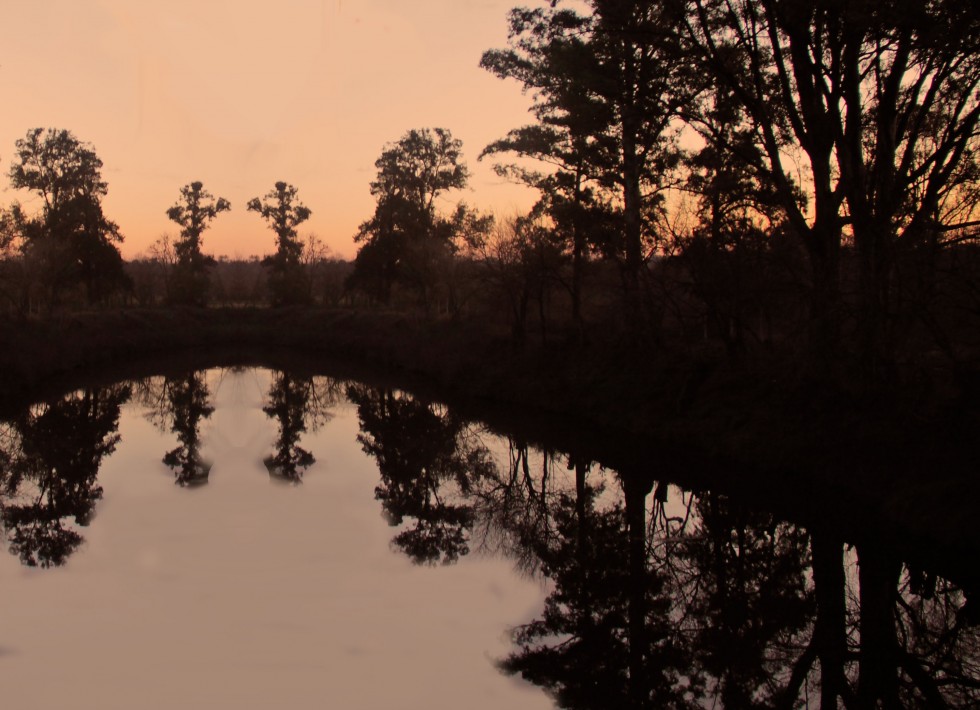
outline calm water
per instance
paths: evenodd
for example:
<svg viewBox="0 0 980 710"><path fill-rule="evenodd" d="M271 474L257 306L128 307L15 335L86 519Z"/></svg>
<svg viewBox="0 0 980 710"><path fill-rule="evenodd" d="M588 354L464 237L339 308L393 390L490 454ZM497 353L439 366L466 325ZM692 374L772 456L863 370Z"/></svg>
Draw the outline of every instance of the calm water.
<svg viewBox="0 0 980 710"><path fill-rule="evenodd" d="M980 636L975 608L956 584L903 561L896 552L863 542L854 547L818 522L808 530L710 491L694 493L642 477L630 477L566 452L542 451L404 392L333 379L251 368L207 370L76 391L59 400L36 404L0 425L0 512L7 555L0 556L0 674L5 708L151 708L386 707L429 708L802 707L820 707L821 695L838 694L847 704L974 707L980 702Z"/></svg>

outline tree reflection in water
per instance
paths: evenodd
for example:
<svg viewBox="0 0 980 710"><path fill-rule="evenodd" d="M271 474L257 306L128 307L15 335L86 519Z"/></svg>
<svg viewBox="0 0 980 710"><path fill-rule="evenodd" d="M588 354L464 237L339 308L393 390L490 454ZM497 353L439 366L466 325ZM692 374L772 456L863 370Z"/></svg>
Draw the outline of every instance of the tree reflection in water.
<svg viewBox="0 0 980 710"><path fill-rule="evenodd" d="M176 434L179 445L164 455L163 462L174 471L177 485L186 486L205 485L208 481L211 464L202 458L200 452L201 445L200 428L201 420L209 418L215 409L210 405L211 394L206 381L206 371L190 371L181 377L155 377L140 381L137 385L137 395L142 405L148 408L148 417L159 429Z"/></svg>
<svg viewBox="0 0 980 710"><path fill-rule="evenodd" d="M980 707L980 634L963 591L950 581L903 563L888 546L865 535L849 547L837 528L816 522L805 529L717 492L687 493L638 471L607 472L581 456L534 449L525 438L498 438L447 409L394 390L354 384L345 387L362 425L356 441L377 461L379 478L374 494L392 525L401 526L392 543L417 563L454 563L473 549L508 555L522 572L547 578L549 593L539 616L513 630L513 651L499 662L500 669L538 684L566 708L771 708ZM100 463L116 448L121 405L130 398L130 385L76 391L53 403L35 405L0 426L0 520L8 547L28 566L62 565L83 540L77 526L86 526L103 491L96 482ZM176 378L150 378L134 385L156 426L175 432L179 445L163 457L182 485L206 481L208 469L200 454L200 425L213 411L204 371ZM288 480L298 480L313 454L299 446L303 433L326 421L342 387L336 381L274 373L264 412L279 425L275 454L266 460Z"/></svg>
<svg viewBox="0 0 980 710"><path fill-rule="evenodd" d="M357 438L364 451L376 459L381 479L374 492L392 526L401 525L406 518L414 518L415 524L397 534L392 543L415 561L421 563L452 563L469 552L469 537L474 518L473 507L466 499L474 482L493 471L493 463L486 448L468 440L466 423L441 405L425 403L404 393L352 383L347 389L347 396L357 407L361 430Z"/></svg>
<svg viewBox="0 0 980 710"><path fill-rule="evenodd" d="M808 580L809 552L806 532L792 525L779 523L770 515L754 512L719 495L707 493L692 499L693 524L687 529L678 523L671 531L667 520L654 534L666 540L669 531L675 544L664 543L661 564L674 571L671 585L688 599L683 609L687 623L684 628L692 644L695 664L701 669L696 686L701 694L721 699L725 707L775 706L784 698L798 695L799 674L794 675L794 665L802 653L808 664L813 653L799 647L817 607Z"/></svg>
<svg viewBox="0 0 980 710"><path fill-rule="evenodd" d="M599 509L594 494L582 499L562 492L553 499L556 537L548 544L527 540L541 560L541 571L554 585L540 617L514 630L515 651L500 663L501 668L546 688L562 708L691 707L766 708L976 707L980 700L980 633L965 624L963 593L945 580L930 590L878 546L860 545L847 557L843 545L831 544L830 560L837 559L837 574L817 573L812 564L811 535L799 527L753 511L716 494L687 495L682 515L667 514L667 486L659 485L651 498L643 492L644 562L636 567L630 531L641 522L630 514L632 481L620 478L623 500ZM836 638L842 643L841 653L834 652Z"/></svg>
<svg viewBox="0 0 980 710"><path fill-rule="evenodd" d="M14 419L0 424L0 514L6 543L25 565L46 567L62 565L83 541L82 535L67 522L72 518L78 526L87 526L92 517L95 505L102 496L102 489L97 483L97 475L103 458L113 452L119 440L118 430L121 405L130 398L130 387L123 384L74 392L53 403L35 404Z"/></svg>
<svg viewBox="0 0 980 710"><path fill-rule="evenodd" d="M472 494L476 510L475 523L479 528L479 547L489 552L501 551L512 558L521 572L532 575L539 574L543 557L537 553L539 546L547 546L556 538L553 499L555 495L556 470L560 467L559 459L549 451L535 452L523 438L512 437L508 439L506 460L499 466L494 466L489 475L482 476Z"/></svg>
<svg viewBox="0 0 980 710"><path fill-rule="evenodd" d="M278 432L275 444L276 453L266 457L263 461L272 479L290 483L300 483L305 470L316 461L314 454L298 445L301 435L309 429L314 431L332 418L330 410L342 397L342 386L339 381L324 377L297 377L286 371L275 371L263 412L278 423Z"/></svg>
<svg viewBox="0 0 980 710"><path fill-rule="evenodd" d="M478 428L459 419L451 411L389 390L352 385L347 390L361 420L360 444L378 463L381 481L374 493L394 526L415 519L393 542L415 561L454 563L472 547L508 554L522 571L547 577L551 589L540 617L513 630L514 651L498 663L501 669L541 686L565 708L771 708L974 707L980 704L980 633L967 625L964 594L951 583L909 570L883 546L865 540L848 549L839 534L816 523L810 531L717 493L686 493L637 472L606 473L583 458L533 451L524 440L511 437L495 457Z"/></svg>

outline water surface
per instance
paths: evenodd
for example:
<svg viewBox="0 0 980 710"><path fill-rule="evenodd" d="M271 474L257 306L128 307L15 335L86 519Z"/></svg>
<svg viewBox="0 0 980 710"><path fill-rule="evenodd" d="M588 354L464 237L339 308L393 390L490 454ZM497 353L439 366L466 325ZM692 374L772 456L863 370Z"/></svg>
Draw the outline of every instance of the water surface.
<svg viewBox="0 0 980 710"><path fill-rule="evenodd" d="M6 707L256 707L426 707L549 707L542 694L495 671L492 660L508 652L508 626L530 618L545 596L541 582L514 576L509 560L476 554L451 567L421 568L391 546L392 532L374 495L379 476L375 459L361 450L356 407L332 392L317 392L328 399L302 442L317 458L295 476L303 485L281 485L264 463L282 438L278 421L268 415L273 372L213 370L165 383L162 379L73 394L57 404L33 406L34 433L56 437L43 445L49 460L33 466L49 479L63 473L67 483L25 481L3 501L8 513L18 502L36 515L17 526L8 514L7 543L20 539L19 557L48 569L24 566L15 554L0 557L4 605L0 625L0 666ZM175 486L189 443L199 442L199 457L212 463L206 485ZM7 445L19 438L12 423L5 427ZM206 398L189 396L196 383L209 393ZM196 436L186 429L197 411ZM319 389L328 390L334 383L317 378Z"/></svg>
<svg viewBox="0 0 980 710"><path fill-rule="evenodd" d="M837 695L849 706L872 702L969 707L980 701L980 643L974 610L962 588L883 545L849 542L818 522L806 528L719 492L689 492L648 475L625 475L575 453L536 449L517 433L498 433L457 415L451 408L390 388L265 368L209 369L86 389L28 408L0 425L1 507L6 555L0 557L0 675L9 707L324 707L530 708L685 707L820 707L821 695Z"/></svg>

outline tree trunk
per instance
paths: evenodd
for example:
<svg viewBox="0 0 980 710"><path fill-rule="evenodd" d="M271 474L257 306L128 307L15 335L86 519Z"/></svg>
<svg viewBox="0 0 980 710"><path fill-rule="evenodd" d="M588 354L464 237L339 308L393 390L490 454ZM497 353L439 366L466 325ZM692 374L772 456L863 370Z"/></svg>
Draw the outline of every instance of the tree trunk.
<svg viewBox="0 0 980 710"><path fill-rule="evenodd" d="M836 533L818 529L811 533L812 566L817 606L817 614L814 626L814 639L821 670L821 710L838 710L838 698L843 697L847 691L844 670L847 649L846 636L845 577L843 563L843 542Z"/></svg>
<svg viewBox="0 0 980 710"><path fill-rule="evenodd" d="M860 278L857 332L859 364L862 376L870 383L886 382L893 374L894 358L887 345L887 319L889 307L890 259L888 252L889 235L875 225L860 225L855 223L855 240L860 268Z"/></svg>
<svg viewBox="0 0 980 710"><path fill-rule="evenodd" d="M646 708L649 692L645 664L648 641L646 630L646 581L647 575L645 501L652 488L652 479L639 473L624 475L623 479L629 540L629 607L628 614L629 636L629 659L630 681L629 690L632 708Z"/></svg>
<svg viewBox="0 0 980 710"><path fill-rule="evenodd" d="M840 237L815 225L813 237L808 243L812 280L810 299L810 318L809 339L812 364L817 373L823 375L829 373L838 353L840 334Z"/></svg>
<svg viewBox="0 0 980 710"><path fill-rule="evenodd" d="M860 672L858 690L858 707L863 708L875 708L880 706L886 709L899 707L898 692L898 677L899 651L896 635L895 610L901 563L895 556L875 545L858 545L860 592Z"/></svg>
<svg viewBox="0 0 980 710"><path fill-rule="evenodd" d="M623 156L624 237L626 302L628 322L637 324L640 316L640 298L639 287L642 262L641 241L641 233L642 227L639 159L637 155L635 137L629 133L633 128L630 122L624 119Z"/></svg>
<svg viewBox="0 0 980 710"><path fill-rule="evenodd" d="M585 234L581 224L582 196L581 186L583 178L582 172L578 171L576 175L575 192L575 204L572 224L573 236L571 305L573 326L580 342L583 338L584 334L584 326L581 308L583 272L585 259Z"/></svg>
<svg viewBox="0 0 980 710"><path fill-rule="evenodd" d="M621 106L621 129L623 208L626 302L628 324L635 328L639 324L640 314L639 280L642 263L642 226L641 159L637 144L640 122L634 96L638 69L627 39L623 52L625 59L623 66Z"/></svg>

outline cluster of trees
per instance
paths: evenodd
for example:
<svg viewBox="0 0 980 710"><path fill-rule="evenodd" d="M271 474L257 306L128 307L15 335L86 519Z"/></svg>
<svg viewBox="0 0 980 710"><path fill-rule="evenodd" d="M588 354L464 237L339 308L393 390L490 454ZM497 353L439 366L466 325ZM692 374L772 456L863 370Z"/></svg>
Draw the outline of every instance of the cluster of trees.
<svg viewBox="0 0 980 710"><path fill-rule="evenodd" d="M215 412L205 371L198 370L175 377L153 377L130 383L79 390L52 402L32 405L0 425L0 539L25 565L47 567L64 565L84 541L83 535L104 493L97 479L103 459L114 452L121 439L118 431L122 406L134 399L147 413L148 419L159 429L173 434L177 445L163 455L162 462L174 472L175 484L186 487L208 484L210 464L202 454L201 426ZM275 372L263 410L279 427L273 453L264 459L272 479L300 483L304 470L314 463L314 456L298 444L307 428L315 429L330 419L341 390L338 381L322 377L299 378L284 372Z"/></svg>
<svg viewBox="0 0 980 710"><path fill-rule="evenodd" d="M486 321L508 319L517 340L525 339L532 302L537 304L537 317L543 333L548 319L547 308L557 290L570 296L575 322L581 322L581 273L585 270L586 250L572 250L577 267L569 279L566 273L566 251L563 237L552 217L562 209L546 210L544 197L530 214L503 218L473 210L462 200L443 210L439 206L468 185L469 170L462 157L462 143L446 128L412 129L396 142L386 145L376 163L377 175L370 188L377 201L373 216L361 224L354 242L361 244L345 287L352 294L362 294L372 301L385 306L418 307L428 314L477 314ZM610 230L611 210L602 225L597 218L591 226Z"/></svg>
<svg viewBox="0 0 980 710"><path fill-rule="evenodd" d="M514 156L497 170L537 189L541 199L532 211L504 229L435 212L432 198L465 184L466 172L447 130L411 132L383 152L372 192L379 198L374 218L362 225L356 271L359 282L385 302L399 281L428 306L436 280L429 274L453 254L477 258L484 276L504 294L517 331L522 330L528 302L547 289L563 293L572 323L582 326L587 285L619 281L616 313L630 332L659 336L670 323L712 333L734 351L778 339L804 342L815 366L825 366L849 355L864 374L887 378L901 349L917 338L951 355L977 304L969 286L977 272L980 118L980 14L969 0L931 0L914 7L873 1L804 3L797 0L692 0L555 2L543 8L511 11L509 48L485 52L481 65L500 78L517 80L534 98L535 123L516 129L484 149L482 156ZM441 269L445 292L452 295L460 264Z"/></svg>
<svg viewBox="0 0 980 710"><path fill-rule="evenodd" d="M103 164L90 144L80 141L67 130L35 128L16 142L16 155L9 172L11 187L28 191L41 200L40 209L31 215L20 202L0 211L0 294L7 309L22 313L38 312L72 304L100 305L134 300L152 302L162 290L167 303L205 306L213 296L212 272L218 261L202 251L202 235L215 218L232 207L227 199L213 196L198 180L181 187L179 200L167 210L167 216L180 227L178 239L162 238L153 246L151 257L133 265L125 264L117 246L124 239L117 225L105 216L101 201L109 189L101 174ZM273 306L311 303L314 272L323 272L327 249L314 235L304 243L295 229L309 218L312 211L298 200L296 187L279 181L265 197L251 199L246 206L266 220L276 236L276 252L262 261L266 277L259 292ZM158 276L162 289L151 283ZM328 295L321 282L321 297Z"/></svg>
<svg viewBox="0 0 980 710"><path fill-rule="evenodd" d="M148 418L159 430L174 434L178 445L164 455L162 462L174 471L176 485L198 486L208 484L211 465L202 454L201 426L215 412L206 370L196 370L177 376L150 377L136 382L133 389L137 402L146 409ZM314 456L298 443L308 429L315 430L332 418L332 409L339 399L340 384L328 377L300 377L285 371L275 371L262 411L276 423L278 431L274 444L274 452L263 459L271 479L289 483L301 483L304 471L316 462Z"/></svg>
<svg viewBox="0 0 980 710"><path fill-rule="evenodd" d="M203 306L213 299L211 271L218 262L201 251L202 234L217 215L231 209L230 201L220 197L216 198L204 188L202 182L193 182L181 188L180 198L166 213L180 228L179 237L171 244L168 236L160 239L153 248L155 260L168 267L165 280L168 303ZM274 306L309 304L312 300L310 271L304 261L304 251L311 252L308 261L324 260L325 249L313 236L306 246L300 239L296 227L309 219L312 211L299 201L297 188L280 180L266 196L252 198L247 204L247 210L256 212L266 221L276 236L276 252L261 261L267 272L266 292L270 303Z"/></svg>
<svg viewBox="0 0 980 710"><path fill-rule="evenodd" d="M533 98L534 123L516 128L481 151L501 174L532 187L540 197L530 213L497 220L446 199L468 185L460 142L445 128L411 130L383 149L371 187L377 207L355 236L360 249L343 286L334 278L329 301L351 293L385 305L411 305L432 314L474 311L508 321L519 340L535 318L545 338L548 322L558 318L582 335L588 323L617 323L637 342L659 342L668 334L716 340L735 355L760 344L805 352L817 371L840 365L874 381L891 378L909 354L933 351L958 361L978 352L977 332L980 216L980 17L972 0L931 0L914 6L873 1L803 3L799 0L555 0L543 8L511 10L509 47L486 51L480 64L501 79L516 80ZM149 297L154 288L132 286L118 253L119 230L101 211L106 188L94 150L65 131L35 129L18 143L10 183L41 197L41 209L31 216L18 204L0 214L3 299L21 311L76 298L96 304L128 291ZM169 301L201 305L210 300L214 261L200 250L202 232L230 204L195 182L185 186L167 214L181 228L177 239L158 243L150 261L162 272ZM265 260L264 298L273 305L309 303L325 295L312 285L311 262L324 263L314 243L302 245L296 229L311 216L292 185L279 181L270 192L247 203L275 232L276 252ZM149 282L152 269L142 264L128 270Z"/></svg>

